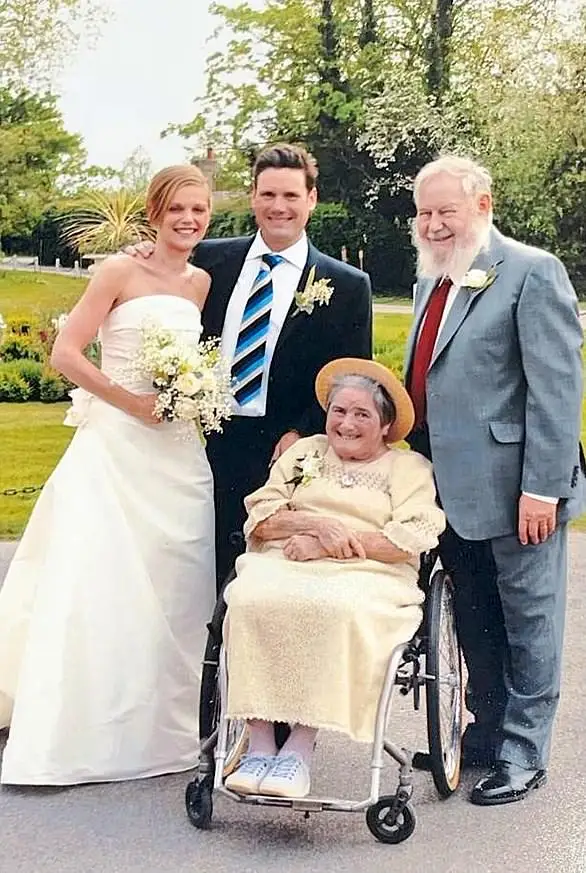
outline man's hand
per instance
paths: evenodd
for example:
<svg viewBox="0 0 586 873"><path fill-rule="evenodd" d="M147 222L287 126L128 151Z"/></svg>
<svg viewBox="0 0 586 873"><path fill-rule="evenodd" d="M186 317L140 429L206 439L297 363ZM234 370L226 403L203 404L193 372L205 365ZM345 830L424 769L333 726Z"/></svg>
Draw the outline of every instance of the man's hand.
<svg viewBox="0 0 586 873"><path fill-rule="evenodd" d="M301 437L296 431L288 431L279 440L276 445L273 452L270 463L271 465L291 446Z"/></svg>
<svg viewBox="0 0 586 873"><path fill-rule="evenodd" d="M133 245L129 245L123 248L123 253L135 257L141 257L147 260L152 254L155 247L153 242L146 240Z"/></svg>
<svg viewBox="0 0 586 873"><path fill-rule="evenodd" d="M519 511L518 534L521 545L544 543L555 530L556 525L557 505L550 503L522 494L519 500Z"/></svg>
<svg viewBox="0 0 586 873"><path fill-rule="evenodd" d="M287 559L295 561L304 561L320 559L328 556L326 551L315 537L308 534L297 534L290 537L285 544L282 551Z"/></svg>

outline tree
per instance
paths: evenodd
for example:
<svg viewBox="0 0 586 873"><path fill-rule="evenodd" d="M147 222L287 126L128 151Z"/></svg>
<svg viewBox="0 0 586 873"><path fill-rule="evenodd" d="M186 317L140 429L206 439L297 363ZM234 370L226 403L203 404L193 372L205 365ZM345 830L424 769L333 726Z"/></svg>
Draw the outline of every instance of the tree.
<svg viewBox="0 0 586 873"><path fill-rule="evenodd" d="M154 239L154 231L146 220L144 195L128 189L120 189L114 192L87 191L64 213L62 221L63 227L62 237L66 244L75 248L82 254L92 252L114 253L127 245L145 239Z"/></svg>
<svg viewBox="0 0 586 873"><path fill-rule="evenodd" d="M117 175L119 183L121 187L139 193L145 192L154 173L152 161L149 155L142 147L137 147L123 163L121 170Z"/></svg>
<svg viewBox="0 0 586 873"><path fill-rule="evenodd" d="M451 52L450 41L453 33L454 9L454 0L436 0L434 9L431 14L431 28L427 43L427 91L434 99L437 105L441 105L444 95L448 92L450 84L450 68Z"/></svg>
<svg viewBox="0 0 586 873"><path fill-rule="evenodd" d="M27 87L40 85L46 87L68 53L75 47L81 36L95 33L105 18L104 7L101 0L0 0L0 87L12 83L19 83Z"/></svg>
<svg viewBox="0 0 586 873"><path fill-rule="evenodd" d="M47 207L58 198L59 181L62 177L78 172L86 159L80 137L65 130L62 117L56 106L56 98L49 94L38 95L22 90L15 92L0 87L0 236L7 234L29 234Z"/></svg>
<svg viewBox="0 0 586 873"><path fill-rule="evenodd" d="M198 114L189 124L173 128L202 146L213 145L235 187L248 181L251 154L263 143L280 137L307 144L320 163L320 195L327 200L340 200L351 208L355 222L366 226L367 248L375 236L382 242L386 234L403 253L408 251L408 219L412 213L411 180L423 164L444 150L464 152L487 162L494 174L499 223L523 238L561 250L560 228L570 235L569 204L580 213L579 191L582 178L582 134L586 112L576 78L570 86L568 69L583 69L586 44L579 12L586 7L586 0L400 0L268 0L262 5L244 0L235 6L212 4L226 49L209 55L206 93L198 100ZM396 253L388 246L386 271L396 273ZM561 222L558 203L564 203L565 219ZM543 203L545 190L552 193L552 202Z"/></svg>

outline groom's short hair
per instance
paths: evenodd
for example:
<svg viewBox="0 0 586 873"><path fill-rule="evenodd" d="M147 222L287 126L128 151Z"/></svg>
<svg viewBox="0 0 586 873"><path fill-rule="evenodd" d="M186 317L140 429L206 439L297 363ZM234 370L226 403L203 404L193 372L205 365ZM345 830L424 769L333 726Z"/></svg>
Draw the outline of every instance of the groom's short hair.
<svg viewBox="0 0 586 873"><path fill-rule="evenodd" d="M265 148L256 157L253 168L253 187L256 188L259 175L265 170L270 168L281 169L298 169L304 171L307 190L311 191L315 188L318 174L318 168L315 159L303 147L285 143L279 143Z"/></svg>

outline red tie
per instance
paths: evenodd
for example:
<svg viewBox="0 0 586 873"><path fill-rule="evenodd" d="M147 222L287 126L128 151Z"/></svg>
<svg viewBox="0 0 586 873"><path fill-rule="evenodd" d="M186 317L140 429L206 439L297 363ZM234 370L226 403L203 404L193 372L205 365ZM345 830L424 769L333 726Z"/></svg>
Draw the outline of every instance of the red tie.
<svg viewBox="0 0 586 873"><path fill-rule="evenodd" d="M444 278L436 287L432 293L427 308L424 323L417 341L410 374L409 391L415 410L415 427L421 426L425 418L426 408L426 379L448 295L453 282L448 278Z"/></svg>

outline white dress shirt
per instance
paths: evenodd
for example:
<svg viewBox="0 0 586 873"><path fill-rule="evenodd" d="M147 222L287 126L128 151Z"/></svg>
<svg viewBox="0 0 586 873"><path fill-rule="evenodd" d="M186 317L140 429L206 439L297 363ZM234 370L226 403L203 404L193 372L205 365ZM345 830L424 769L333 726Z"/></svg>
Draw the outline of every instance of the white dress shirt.
<svg viewBox="0 0 586 873"><path fill-rule="evenodd" d="M440 336L456 297L461 287L464 276L458 277L447 276L445 275L441 277L440 281L446 278L450 278L452 285L448 293L444 309L438 330L436 341L436 345ZM558 503L558 498L540 495L528 492L522 492L525 496L539 500L553 505ZM486 243L488 237L488 233L486 239L483 239L471 263L471 264ZM425 315L421 323L418 339L426 317ZM416 287L415 285L414 295L415 300Z"/></svg>
<svg viewBox="0 0 586 873"><path fill-rule="evenodd" d="M305 232L295 244L277 253L285 259L272 270L273 298L269 327L267 336L263 376L260 393L248 404L241 406L234 400L233 414L238 415L259 417L265 414L268 389L268 378L273 354L288 311L291 305L307 260L308 252L308 242ZM221 340L221 352L230 363L234 356L243 314L251 290L261 267L263 255L272 251L266 244L258 231L248 252L240 274L228 303Z"/></svg>

